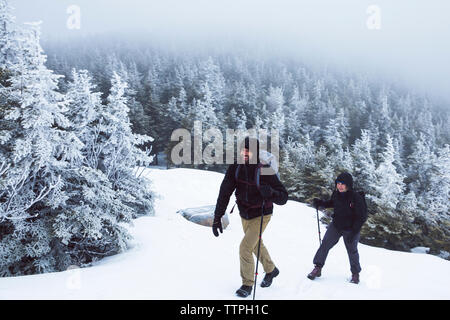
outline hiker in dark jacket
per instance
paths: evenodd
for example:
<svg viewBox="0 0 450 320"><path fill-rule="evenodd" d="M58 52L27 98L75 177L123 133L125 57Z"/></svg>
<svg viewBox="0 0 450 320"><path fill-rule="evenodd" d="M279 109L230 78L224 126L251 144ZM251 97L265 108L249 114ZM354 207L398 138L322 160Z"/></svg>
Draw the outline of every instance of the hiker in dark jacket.
<svg viewBox="0 0 450 320"><path fill-rule="evenodd" d="M257 255L259 235L261 222L261 216L263 212L262 232L265 229L273 213L273 204L282 205L286 203L288 198L288 193L278 178L276 174L261 174L261 165L259 155L259 140L247 137L240 149L241 154L246 164L233 164L229 166L220 187L220 190L216 205L213 227L213 233L217 237L222 230L221 217L225 214L231 195L235 190L236 201L241 219L244 232L244 237L240 245L240 272L242 280L242 285L236 292L237 296L245 297L250 295L254 281L254 273L255 265L253 254ZM260 287L267 287L271 285L272 281L279 273L261 239L260 248L260 260L266 273ZM266 204L262 207L264 197ZM259 189L257 184L259 180Z"/></svg>
<svg viewBox="0 0 450 320"><path fill-rule="evenodd" d="M349 173L345 172L339 175L335 182L335 187L330 200L325 201L315 198L312 203L317 210L319 207L330 208L334 208L334 212L332 216L332 221L328 227L323 240L313 260L315 267L312 272L308 274L308 278L312 280L321 276L321 270L325 263L326 258L330 249L338 242L342 235L349 258L351 271L352 275L351 282L356 284L359 283L359 274L361 270L357 245L359 241L361 228L367 217L367 213L365 209L362 196L353 190L353 178Z"/></svg>

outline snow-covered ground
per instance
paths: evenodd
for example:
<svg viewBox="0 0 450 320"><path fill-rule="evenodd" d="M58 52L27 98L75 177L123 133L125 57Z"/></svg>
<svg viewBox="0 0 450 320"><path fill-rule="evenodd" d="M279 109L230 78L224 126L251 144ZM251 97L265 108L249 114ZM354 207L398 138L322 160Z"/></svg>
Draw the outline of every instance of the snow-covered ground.
<svg viewBox="0 0 450 320"><path fill-rule="evenodd" d="M134 238L131 249L122 254L107 258L91 267L79 269L75 268L64 272L0 279L0 299L240 299L233 294L240 285L238 249L242 234L240 217L236 210L230 217L230 226L217 238L213 236L211 228L198 225L188 221L175 212L180 209L215 204L223 174L189 169L146 170L145 175L153 181L153 188L161 196L155 203L156 215L138 218L131 229ZM312 259L318 246L318 236L315 210L301 203L290 201L284 206L275 206L274 215L263 236L266 245L274 261L280 270L280 274L269 288L257 288L257 299L450 299L450 262L440 258L422 253L408 253L392 251L360 244L359 249L362 268L360 285L355 285L348 282L350 276L349 263L342 239L330 252L321 277L313 281L305 277L312 268ZM261 266L258 282L264 277ZM322 225L322 236L327 230ZM233 195L228 211L234 202Z"/></svg>

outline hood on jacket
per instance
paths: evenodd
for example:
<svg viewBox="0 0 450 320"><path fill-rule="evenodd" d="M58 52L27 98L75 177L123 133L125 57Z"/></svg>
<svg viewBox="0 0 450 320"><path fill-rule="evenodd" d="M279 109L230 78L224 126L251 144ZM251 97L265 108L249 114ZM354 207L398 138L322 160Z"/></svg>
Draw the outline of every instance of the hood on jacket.
<svg viewBox="0 0 450 320"><path fill-rule="evenodd" d="M353 179L351 174L347 172L342 172L344 173L339 174L335 181L335 188L338 182L340 182L346 185L348 190L352 190L353 188Z"/></svg>

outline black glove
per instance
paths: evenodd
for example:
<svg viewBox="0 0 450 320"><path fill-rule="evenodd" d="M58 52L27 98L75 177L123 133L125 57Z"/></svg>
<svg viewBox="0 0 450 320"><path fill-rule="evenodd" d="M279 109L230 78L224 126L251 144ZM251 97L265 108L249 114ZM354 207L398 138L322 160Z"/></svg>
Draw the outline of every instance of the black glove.
<svg viewBox="0 0 450 320"><path fill-rule="evenodd" d="M261 185L259 190L261 195L264 199L269 199L272 195L273 193L273 189L268 185Z"/></svg>
<svg viewBox="0 0 450 320"><path fill-rule="evenodd" d="M318 209L319 207L323 206L323 202L322 200L318 198L314 198L313 200L313 204L314 208Z"/></svg>
<svg viewBox="0 0 450 320"><path fill-rule="evenodd" d="M219 236L219 232L217 231L220 231L220 233L223 233L223 230L221 221L221 217L215 215L212 227L213 232L214 236L218 237Z"/></svg>

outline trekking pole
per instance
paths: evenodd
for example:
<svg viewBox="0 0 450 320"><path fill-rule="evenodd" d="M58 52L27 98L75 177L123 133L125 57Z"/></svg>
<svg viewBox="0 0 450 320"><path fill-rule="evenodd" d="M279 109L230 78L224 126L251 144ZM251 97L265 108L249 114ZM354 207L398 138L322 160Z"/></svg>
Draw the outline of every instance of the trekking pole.
<svg viewBox="0 0 450 320"><path fill-rule="evenodd" d="M316 208L317 218L318 231L319 237L319 243L321 246L321 235L320 230L319 217L318 208Z"/></svg>
<svg viewBox="0 0 450 320"><path fill-rule="evenodd" d="M261 220L260 227L258 244L257 257L256 267L254 284L253 299L254 300L255 300L256 286L257 277L258 273L258 266L260 253L260 249L262 233L262 227L263 223L264 211L265 199L263 199L262 206Z"/></svg>

